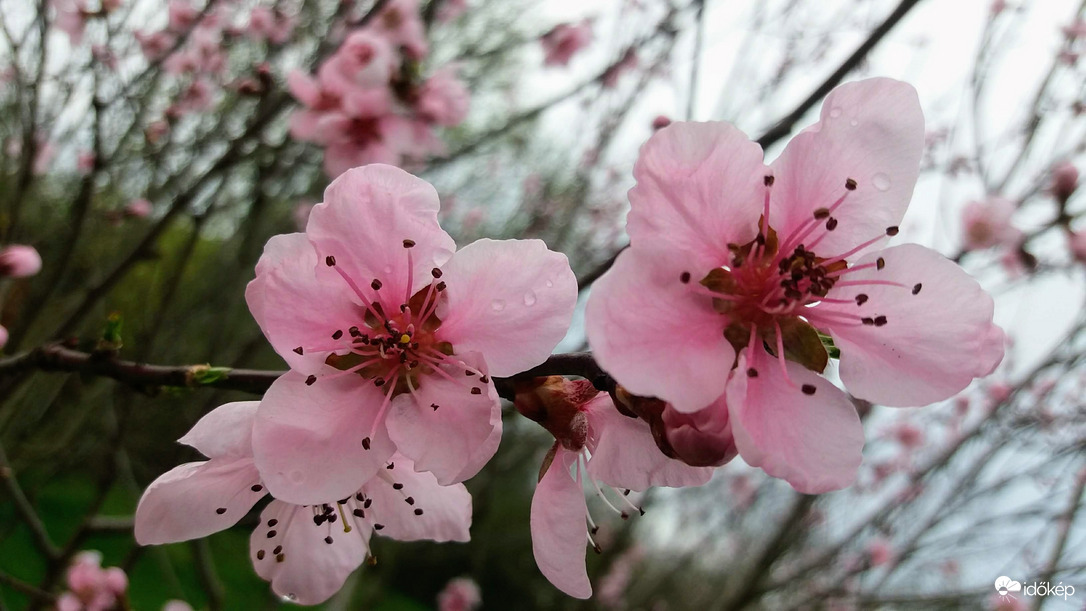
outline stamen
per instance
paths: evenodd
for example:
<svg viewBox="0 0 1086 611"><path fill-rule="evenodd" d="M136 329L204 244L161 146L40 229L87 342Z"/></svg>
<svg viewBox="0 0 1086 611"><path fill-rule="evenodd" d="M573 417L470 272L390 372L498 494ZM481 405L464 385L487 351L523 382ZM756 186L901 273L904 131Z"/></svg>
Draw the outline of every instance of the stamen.
<svg viewBox="0 0 1086 611"><path fill-rule="evenodd" d="M375 317L379 319L382 318L370 300L355 282L343 271L338 267L332 265L331 268L337 272L344 280L356 295L363 303L366 309ZM327 257L330 259L335 259L332 257Z"/></svg>
<svg viewBox="0 0 1086 611"><path fill-rule="evenodd" d="M408 303L412 295L412 289L414 280L413 276L414 272L412 253L412 249L415 245L415 241L408 239L404 239L403 245L407 252L408 275L406 289L405 287L406 294L404 298L404 304Z"/></svg>
<svg viewBox="0 0 1086 611"><path fill-rule="evenodd" d="M787 369L783 346L783 336L781 328L778 321L774 320L774 324L776 335L776 345L777 359L786 381L790 386L794 387L795 385L790 378Z"/></svg>

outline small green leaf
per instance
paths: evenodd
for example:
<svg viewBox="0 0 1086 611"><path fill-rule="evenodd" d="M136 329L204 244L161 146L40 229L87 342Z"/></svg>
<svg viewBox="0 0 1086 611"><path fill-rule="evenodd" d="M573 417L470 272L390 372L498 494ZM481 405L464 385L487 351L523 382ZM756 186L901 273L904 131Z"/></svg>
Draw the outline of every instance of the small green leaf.
<svg viewBox="0 0 1086 611"><path fill-rule="evenodd" d="M227 378L231 368L225 367L212 367L208 365L197 365L189 368L189 377L191 385L206 385L213 384L219 381Z"/></svg>

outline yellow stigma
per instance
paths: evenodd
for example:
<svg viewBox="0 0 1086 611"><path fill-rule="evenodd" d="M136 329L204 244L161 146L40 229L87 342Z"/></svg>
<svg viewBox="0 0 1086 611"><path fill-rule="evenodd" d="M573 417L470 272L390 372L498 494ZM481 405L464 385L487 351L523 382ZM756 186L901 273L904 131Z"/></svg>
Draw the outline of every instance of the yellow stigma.
<svg viewBox="0 0 1086 611"><path fill-rule="evenodd" d="M399 340L399 343L403 344L407 344L410 342L411 338L408 334L402 334Z"/></svg>

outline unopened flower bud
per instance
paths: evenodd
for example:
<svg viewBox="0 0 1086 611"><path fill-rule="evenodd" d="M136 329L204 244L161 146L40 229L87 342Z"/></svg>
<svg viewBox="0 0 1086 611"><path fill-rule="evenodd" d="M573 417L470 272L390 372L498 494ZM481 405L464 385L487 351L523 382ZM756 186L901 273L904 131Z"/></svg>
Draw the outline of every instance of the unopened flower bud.
<svg viewBox="0 0 1086 611"><path fill-rule="evenodd" d="M0 250L0 277L13 277L18 278L32 276L40 271L42 264L41 257L33 247L22 245L12 245Z"/></svg>
<svg viewBox="0 0 1086 611"><path fill-rule="evenodd" d="M1066 202L1076 189L1079 178L1079 173L1076 167L1069 162L1063 161L1052 168L1052 194L1061 202Z"/></svg>
<svg viewBox="0 0 1086 611"><path fill-rule="evenodd" d="M658 115L652 122L652 127L654 131L666 127L671 124L671 119L666 116L662 115Z"/></svg>

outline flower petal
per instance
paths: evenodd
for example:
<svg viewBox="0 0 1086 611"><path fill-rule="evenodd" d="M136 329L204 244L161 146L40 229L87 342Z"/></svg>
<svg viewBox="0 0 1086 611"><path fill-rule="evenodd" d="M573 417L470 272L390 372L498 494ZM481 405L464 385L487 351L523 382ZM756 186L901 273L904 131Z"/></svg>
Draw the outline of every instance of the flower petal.
<svg viewBox="0 0 1086 611"><path fill-rule="evenodd" d="M324 202L313 208L306 231L322 262L333 256L337 266L374 300L379 300L386 312L394 312L412 295L431 281L430 271L445 264L455 249L454 241L437 223L439 200L436 190L427 182L393 166L375 164L346 171L331 183L325 192ZM381 282L380 290L372 291L368 288L375 278ZM412 282L408 287L409 253ZM405 239L416 244L411 248L405 248Z"/></svg>
<svg viewBox="0 0 1086 611"><path fill-rule="evenodd" d="M763 207L765 167L761 147L732 125L720 122L701 123L677 122L656 132L642 147L633 171L638 184L629 192L631 207L626 224L632 247L658 249L681 253L684 264L700 277L730 260L727 243L743 244L754 238Z"/></svg>
<svg viewBox="0 0 1086 611"><path fill-rule="evenodd" d="M609 395L603 393L585 406L589 418L591 458L588 462L588 472L597 480L614 487L642 491L654 486L680 487L685 486L700 486L711 478L714 469L706 467L692 467L680 461L665 456L656 445L648 424L642 420L625 416L618 412Z"/></svg>
<svg viewBox="0 0 1086 611"><path fill-rule="evenodd" d="M252 490L261 480L251 458L214 458L209 461L183 464L162 475L149 485L140 500L135 517L135 539L142 545L163 544L200 538L233 526L265 495L264 489Z"/></svg>
<svg viewBox="0 0 1086 611"><path fill-rule="evenodd" d="M379 426L367 449L362 440L370 435L373 422L385 397L377 387L352 375L330 379L318 379L311 387L300 374L289 371L271 385L259 407L253 432L253 446L255 462L271 494L280 500L301 504L319 503L351 496L383 466L394 449L383 426Z"/></svg>
<svg viewBox="0 0 1086 611"><path fill-rule="evenodd" d="M396 489L383 477L373 479L363 487L363 493L374 502L366 512L374 522L382 524L381 535L402 541L431 540L440 542L451 541L469 541L472 516L472 499L466 488L461 484L442 487L431 473L415 471L415 466L405 456L393 455L392 468L384 472L400 489Z"/></svg>
<svg viewBox="0 0 1086 611"><path fill-rule="evenodd" d="M532 499L530 519L534 558L541 572L552 584L565 593L578 599L588 599L593 591L587 575L585 556L588 537L586 521L587 511L582 485L570 475L570 467L578 459L577 455L560 448L558 454L537 486Z"/></svg>
<svg viewBox="0 0 1086 611"><path fill-rule="evenodd" d="M251 312L272 346L293 370L309 375L327 371L325 360L332 351L318 349L348 344L331 339L336 330L342 332L364 320L365 310L352 301L350 289L332 272L319 269L316 251L302 233L275 235L268 242L256 267L256 278L247 285L245 297ZM303 348L303 353L298 355L297 348Z"/></svg>
<svg viewBox="0 0 1086 611"><path fill-rule="evenodd" d="M712 308L710 298L690 293L680 280L681 270L659 253L648 255L632 248L620 254L612 268L594 284L586 309L586 332L595 357L601 366L632 394L663 399L682 411L695 411L714 401L724 392L727 376L734 359L734 350L722 334L727 320Z"/></svg>
<svg viewBox="0 0 1086 611"><path fill-rule="evenodd" d="M466 377L464 367L449 364L440 366L445 375L434 373L420 377L418 390L395 397L387 420L388 433L399 451L413 461L416 469L433 473L440 484L447 485L461 482L475 475L497 451L501 428L501 406L492 379L482 383L480 376ZM461 361L485 377L487 373L481 357L476 352L449 357L453 361ZM473 389L479 389L479 394L473 394Z"/></svg>
<svg viewBox="0 0 1086 611"><path fill-rule="evenodd" d="M861 462L864 437L862 426L855 408L844 393L827 380L795 363L787 362L788 381L773 358L762 351L748 362L748 351L744 350L728 386L727 397L733 434L740 455L751 466L760 467L771 476L786 479L799 493L818 494L847 487L854 482ZM750 377L746 372L753 367L757 377Z"/></svg>
<svg viewBox="0 0 1086 611"><path fill-rule="evenodd" d="M314 605L325 601L340 589L348 576L363 563L369 552L368 542L371 534L369 528L351 527L351 532L344 532L344 522L315 524L310 508L274 500L261 513L261 521L250 537L250 553L257 575L271 582L274 593L304 605Z"/></svg>
<svg viewBox="0 0 1086 611"><path fill-rule="evenodd" d="M994 302L977 282L956 264L935 251L915 244L905 244L869 254L856 262L857 266L875 263L880 257L885 264L881 270L874 266L845 276L851 282L876 281L898 283L903 286L877 285L834 288L827 296L852 302L861 294L868 296L862 305L841 306L835 310L873 319L883 316L886 323L878 325L850 322L826 324L841 352L840 376L847 388L857 397L888 406L908 406L925 405L950 397L967 386L974 378L986 375L1001 361L1004 351L1002 331L992 324Z"/></svg>
<svg viewBox="0 0 1086 611"><path fill-rule="evenodd" d="M258 400L225 404L213 410L201 418L179 441L196 449L209 458L225 456L252 457L252 430L256 412L259 405Z"/></svg>
<svg viewBox="0 0 1086 611"><path fill-rule="evenodd" d="M916 92L909 84L885 78L873 78L840 85L830 93L823 104L820 121L794 137L771 167L775 177L769 223L784 241L820 208L829 208L843 195L848 194L843 204L832 213L838 224L832 232L818 231L804 241L809 244L819 235L826 234L816 249L820 257L837 256L870 239L884 235L887 228L899 224L910 201L918 175L925 135L923 115ZM858 185L854 191L846 191L845 184L851 177Z"/></svg>
<svg viewBox="0 0 1086 611"><path fill-rule="evenodd" d="M438 336L451 343L458 352L472 351L481 353L495 376L504 377L526 370L543 362L567 332L577 300L577 281L564 254L550 251L541 240L496 240L480 239L458 251L442 269L442 280L447 283L446 299L438 313L443 322Z"/></svg>

